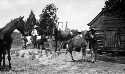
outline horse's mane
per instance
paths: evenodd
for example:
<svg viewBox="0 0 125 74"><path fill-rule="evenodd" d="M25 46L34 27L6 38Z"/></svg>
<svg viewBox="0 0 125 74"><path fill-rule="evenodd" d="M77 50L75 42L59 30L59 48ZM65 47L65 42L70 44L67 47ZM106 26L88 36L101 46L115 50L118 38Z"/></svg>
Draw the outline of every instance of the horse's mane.
<svg viewBox="0 0 125 74"><path fill-rule="evenodd" d="M1 31L6 28L6 27L10 25L10 22L11 24L14 20L15 21L15 18L13 21L13 18L11 21L6 24L3 28L0 28L0 32ZM16 17L16 19L17 19L17 18Z"/></svg>

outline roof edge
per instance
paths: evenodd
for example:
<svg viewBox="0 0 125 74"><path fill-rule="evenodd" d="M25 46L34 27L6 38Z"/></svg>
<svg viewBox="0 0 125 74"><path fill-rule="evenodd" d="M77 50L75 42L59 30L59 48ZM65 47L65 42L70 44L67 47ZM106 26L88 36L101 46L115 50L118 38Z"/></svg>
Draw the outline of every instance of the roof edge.
<svg viewBox="0 0 125 74"><path fill-rule="evenodd" d="M101 11L91 22L86 25L90 26L102 15L103 11Z"/></svg>

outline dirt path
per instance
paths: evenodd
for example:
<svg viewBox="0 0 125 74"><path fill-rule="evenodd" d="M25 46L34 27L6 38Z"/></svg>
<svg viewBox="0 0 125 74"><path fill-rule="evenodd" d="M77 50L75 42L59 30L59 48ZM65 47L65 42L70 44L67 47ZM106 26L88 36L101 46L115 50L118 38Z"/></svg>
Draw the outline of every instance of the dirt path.
<svg viewBox="0 0 125 74"><path fill-rule="evenodd" d="M109 62L102 61L100 60L96 63L86 62L80 61L72 62L69 54L65 55L64 53L61 54L59 54L61 55L55 58L50 60L48 59L44 59L40 60L36 59L37 60L31 60L24 58L12 58L12 70L8 71L2 71L1 74L124 74L125 72L125 64L120 64ZM78 56L79 52L78 54L74 54L74 58L77 60L79 60L81 56ZM7 62L6 64L8 64Z"/></svg>

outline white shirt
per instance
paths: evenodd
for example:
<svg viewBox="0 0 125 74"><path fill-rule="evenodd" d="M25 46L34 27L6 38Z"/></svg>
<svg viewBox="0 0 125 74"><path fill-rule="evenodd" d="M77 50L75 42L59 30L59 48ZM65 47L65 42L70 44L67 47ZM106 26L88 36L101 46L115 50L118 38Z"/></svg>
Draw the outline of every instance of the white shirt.
<svg viewBox="0 0 125 74"><path fill-rule="evenodd" d="M35 28L31 33L33 36L38 35L37 30Z"/></svg>

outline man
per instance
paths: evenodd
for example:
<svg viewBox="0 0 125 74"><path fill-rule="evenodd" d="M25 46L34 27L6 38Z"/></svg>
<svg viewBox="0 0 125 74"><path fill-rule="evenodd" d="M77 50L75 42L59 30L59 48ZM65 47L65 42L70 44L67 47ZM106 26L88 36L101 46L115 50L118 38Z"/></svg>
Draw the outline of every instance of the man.
<svg viewBox="0 0 125 74"><path fill-rule="evenodd" d="M36 28L39 27L35 25L33 31L31 33L33 36L38 35Z"/></svg>
<svg viewBox="0 0 125 74"><path fill-rule="evenodd" d="M90 38L89 42L91 42L89 44L91 45L92 44L94 47L96 42L95 32L97 32L93 29L92 28L89 32L90 34Z"/></svg>
<svg viewBox="0 0 125 74"><path fill-rule="evenodd" d="M93 29L92 28L89 32L90 34L89 47L91 50L91 58L92 56L92 50L94 53L94 61L92 58L92 62L97 62L97 54L96 43L97 39L95 33L96 31Z"/></svg>

